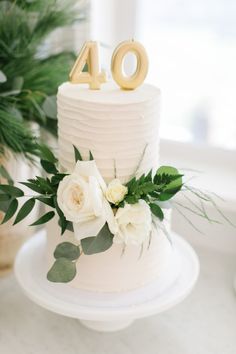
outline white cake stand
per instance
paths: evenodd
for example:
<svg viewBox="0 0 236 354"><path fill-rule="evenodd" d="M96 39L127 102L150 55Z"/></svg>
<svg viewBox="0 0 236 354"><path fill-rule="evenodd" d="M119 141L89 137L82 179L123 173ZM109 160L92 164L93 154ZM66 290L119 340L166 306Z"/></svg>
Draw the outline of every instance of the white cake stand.
<svg viewBox="0 0 236 354"><path fill-rule="evenodd" d="M156 314L165 311L183 300L191 291L198 277L199 271L199 262L195 253L189 244L176 234L173 234L174 256L170 267L162 277L154 281L150 284L137 290L131 291L124 293L96 293L83 291L72 287L68 284L60 284L50 283L46 278L47 269L46 252L46 235L45 231L41 231L24 244L18 254L15 263L15 275L20 285L28 297L37 304L53 312L66 316L79 319L87 327L94 330L109 332L119 330L127 327L136 319Z"/></svg>

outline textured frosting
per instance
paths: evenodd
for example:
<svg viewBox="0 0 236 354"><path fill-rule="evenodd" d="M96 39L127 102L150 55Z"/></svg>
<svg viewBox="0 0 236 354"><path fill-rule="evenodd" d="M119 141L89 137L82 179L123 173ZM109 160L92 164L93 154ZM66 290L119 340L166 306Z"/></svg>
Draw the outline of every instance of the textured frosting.
<svg viewBox="0 0 236 354"><path fill-rule="evenodd" d="M149 171L152 167L156 167L158 163L158 144L160 93L159 89L149 85L144 85L136 90L132 91L123 91L111 84L106 84L102 85L102 90L96 91L90 90L83 85L77 85L69 83L65 83L59 87L58 96L59 159L63 168L70 171L73 169L74 161L73 144L78 147L84 159L88 159L90 149L91 150L100 171L106 181L113 179L115 175L123 181L129 180L137 169L140 163L139 173Z"/></svg>
<svg viewBox="0 0 236 354"><path fill-rule="evenodd" d="M172 246L164 233L160 229L153 232L151 240L146 241L142 246L131 245L127 246L123 252L123 245L114 243L110 249L105 252L87 256L82 254L77 263L77 277L71 282L71 286L85 290L101 292L119 292L132 290L138 288L147 284L162 274L168 266L172 251ZM58 242L63 242L60 238L60 231L57 220L55 219L47 224L48 242L48 252L49 266L51 267L54 261L53 254ZM67 231L63 237L63 241L73 242L74 244L78 244L78 241L74 239L73 233ZM170 218L170 211L166 211L166 219Z"/></svg>
<svg viewBox="0 0 236 354"><path fill-rule="evenodd" d="M158 167L160 90L147 84L133 91L123 91L110 83L102 85L102 89L97 91L89 90L86 85L80 85L65 83L59 87L57 99L58 109L59 149L59 159L62 169L72 172L75 164L74 159L73 144L77 147L82 155L83 159L88 159L91 150L102 175L107 182L111 180L116 176L124 182L129 180L135 174L148 173L150 169ZM72 281L71 286L92 291L109 292L125 291L137 288L149 282L162 273L168 264L172 249L168 239L159 228L153 235L150 247L148 247L148 240L143 246L143 250L140 257L141 247L132 245L126 246L125 252L122 258L122 245L114 244L107 252L90 256L81 255L77 263L78 276ZM56 219L48 223L48 248L50 265L53 261L53 252L57 244L61 241L60 234ZM76 243L74 236L71 232L67 232L63 239ZM169 224L167 219L165 227L169 229Z"/></svg>

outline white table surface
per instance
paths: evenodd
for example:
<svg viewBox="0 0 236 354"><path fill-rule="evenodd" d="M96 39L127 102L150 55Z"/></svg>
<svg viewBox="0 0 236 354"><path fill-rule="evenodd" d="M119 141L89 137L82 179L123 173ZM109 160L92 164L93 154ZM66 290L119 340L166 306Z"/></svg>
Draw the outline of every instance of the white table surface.
<svg viewBox="0 0 236 354"><path fill-rule="evenodd" d="M181 304L163 314L136 321L132 326L120 332L108 334L93 332L83 327L77 320L60 316L43 309L33 303L22 293L13 276L0 279L0 354L7 354L93 354L182 354L236 354L236 297L231 284L236 267L236 256L231 254L215 252L198 247L197 252L200 258L201 266L201 271L199 280L191 295Z"/></svg>

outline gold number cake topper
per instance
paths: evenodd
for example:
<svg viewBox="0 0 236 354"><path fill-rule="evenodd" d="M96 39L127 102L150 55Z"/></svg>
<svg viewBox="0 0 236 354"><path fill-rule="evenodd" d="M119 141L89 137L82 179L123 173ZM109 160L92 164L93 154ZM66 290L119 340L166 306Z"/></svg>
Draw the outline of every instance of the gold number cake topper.
<svg viewBox="0 0 236 354"><path fill-rule="evenodd" d="M148 72L148 57L145 49L139 42L133 41L125 41L119 44L113 53L111 63L111 70L114 81L123 89L128 90L133 90L142 84ZM100 89L101 84L106 82L106 74L104 71L100 71L99 63L98 48L98 42L88 41L83 46L69 76L71 83L88 83L91 90L92 89ZM134 53L137 60L137 66L134 74L130 76L126 76L123 69L124 59L128 52ZM88 67L88 72L83 72L86 62Z"/></svg>
<svg viewBox="0 0 236 354"><path fill-rule="evenodd" d="M97 42L91 41L87 41L84 45L81 50L77 59L69 75L70 81L73 83L88 83L91 90L92 89L100 89L100 85L106 82L106 74L104 71L100 72L99 61L98 50L98 46ZM83 73L83 70L87 63L88 71Z"/></svg>
<svg viewBox="0 0 236 354"><path fill-rule="evenodd" d="M139 42L133 41L124 41L118 45L113 53L111 64L111 69L113 78L119 86L123 89L132 90L136 88L141 85L146 77L148 70L148 57L145 49ZM130 76L126 76L123 70L123 63L125 57L129 52L134 53L136 57L137 61L137 66L134 74Z"/></svg>

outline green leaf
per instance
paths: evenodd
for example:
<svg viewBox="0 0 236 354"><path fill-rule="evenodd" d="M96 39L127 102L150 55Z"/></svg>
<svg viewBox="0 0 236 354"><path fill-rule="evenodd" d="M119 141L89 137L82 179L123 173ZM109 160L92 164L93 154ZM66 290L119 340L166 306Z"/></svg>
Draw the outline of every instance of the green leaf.
<svg viewBox="0 0 236 354"><path fill-rule="evenodd" d="M12 218L16 211L18 207L18 201L17 199L13 199L10 204L7 210L3 220L1 224L4 224L5 223Z"/></svg>
<svg viewBox="0 0 236 354"><path fill-rule="evenodd" d="M55 164L49 161L45 160L41 160L40 162L43 168L47 173L52 174L57 174L58 172L57 167L56 169Z"/></svg>
<svg viewBox="0 0 236 354"><path fill-rule="evenodd" d="M63 235L66 230L69 230L70 226L70 222L66 220L66 219L63 212L62 211L59 206L57 202L57 196L54 196L54 203L57 213L59 217L59 225L61 228L61 235ZM73 229L73 224L72 227Z"/></svg>
<svg viewBox="0 0 236 354"><path fill-rule="evenodd" d="M39 144L41 145L37 145L38 149L40 152L40 156L42 160L44 160L48 161L52 163L57 163L58 160L57 159L51 150L45 145L43 144Z"/></svg>
<svg viewBox="0 0 236 354"><path fill-rule="evenodd" d="M19 211L17 215L13 225L17 224L18 223L22 220L31 212L34 207L35 203L35 199L34 198L30 198L32 199L27 200L23 205Z"/></svg>
<svg viewBox="0 0 236 354"><path fill-rule="evenodd" d="M55 207L53 198L52 197L48 197L38 196L34 198L40 201L40 202L53 208Z"/></svg>
<svg viewBox="0 0 236 354"><path fill-rule="evenodd" d="M13 181L11 177L8 172L2 164L0 167L0 175L9 182L8 183L8 184L13 185Z"/></svg>
<svg viewBox="0 0 236 354"><path fill-rule="evenodd" d="M149 205L152 212L152 213L162 221L164 219L164 215L162 209L158 205L154 203L150 203Z"/></svg>
<svg viewBox="0 0 236 354"><path fill-rule="evenodd" d="M7 194L11 195L12 197L16 197L16 198L24 196L24 192L20 189L14 186L10 185L0 184L0 190Z"/></svg>
<svg viewBox="0 0 236 354"><path fill-rule="evenodd" d="M158 200L162 201L166 201L174 197L175 194L181 190L182 186L182 185L177 188L169 190L166 190L159 195Z"/></svg>
<svg viewBox="0 0 236 354"><path fill-rule="evenodd" d="M47 97L43 103L42 108L44 111L47 117L54 119L57 119L57 111L56 96L54 95L50 96L47 96Z"/></svg>
<svg viewBox="0 0 236 354"><path fill-rule="evenodd" d="M78 149L73 145L75 158L75 162L79 161L77 160L82 161L82 157Z"/></svg>
<svg viewBox="0 0 236 354"><path fill-rule="evenodd" d="M94 160L94 158L91 151L89 151L89 160Z"/></svg>
<svg viewBox="0 0 236 354"><path fill-rule="evenodd" d="M135 178L131 180L131 184L128 186L129 192L129 193L133 194L131 193L134 193L138 185L138 180L137 182L136 178Z"/></svg>
<svg viewBox="0 0 236 354"><path fill-rule="evenodd" d="M143 184L145 180L145 174L142 174L141 176L137 181L139 185Z"/></svg>
<svg viewBox="0 0 236 354"><path fill-rule="evenodd" d="M73 223L71 221L67 221L66 230L71 232L75 232L74 231Z"/></svg>
<svg viewBox="0 0 236 354"><path fill-rule="evenodd" d="M146 182L137 187L136 191L135 192L135 193L142 194L147 194L156 190L156 185L151 182Z"/></svg>
<svg viewBox="0 0 236 354"><path fill-rule="evenodd" d="M61 181L62 179L63 181L64 177L66 177L68 174L57 173L56 175L52 176L51 180L51 184L54 185L58 185Z"/></svg>
<svg viewBox="0 0 236 354"><path fill-rule="evenodd" d="M151 182L152 180L152 170L148 171L150 172L145 176L145 182Z"/></svg>
<svg viewBox="0 0 236 354"><path fill-rule="evenodd" d="M11 196L7 194L1 193L0 194L0 200L1 202L5 201L9 201L7 200L11 199Z"/></svg>
<svg viewBox="0 0 236 354"><path fill-rule="evenodd" d="M43 191L48 194L52 194L54 191L53 186L52 188L51 183L49 179L47 178L43 178L39 176L36 176L36 182L39 187L42 188Z"/></svg>
<svg viewBox="0 0 236 354"><path fill-rule="evenodd" d="M23 185L24 185L30 189L38 193L43 194L44 194L44 190L39 186L37 185L36 181L32 182L19 182ZM32 179L31 181L33 181Z"/></svg>
<svg viewBox="0 0 236 354"><path fill-rule="evenodd" d="M126 185L129 190L136 181L136 179L134 176Z"/></svg>
<svg viewBox="0 0 236 354"><path fill-rule="evenodd" d="M160 175L164 174L171 175L175 175L179 174L178 170L175 168L171 166L162 166L157 170L156 174Z"/></svg>
<svg viewBox="0 0 236 354"><path fill-rule="evenodd" d="M54 211L50 211L48 212L41 217L36 221L29 226L33 226L40 225L46 223L52 219L55 215L55 212Z"/></svg>
<svg viewBox="0 0 236 354"><path fill-rule="evenodd" d="M56 259L61 258L65 258L72 261L78 259L80 255L80 252L79 247L69 242L64 242L59 244L58 244L54 252L54 256Z"/></svg>
<svg viewBox="0 0 236 354"><path fill-rule="evenodd" d="M176 168L169 166L162 166L157 170L156 175L154 178L155 183L160 182L165 183L162 187L162 192L159 197L159 200L163 201L169 199L173 196L181 189L183 184L182 181L182 174L179 174L178 170Z"/></svg>
<svg viewBox="0 0 236 354"><path fill-rule="evenodd" d="M138 202L139 198L138 196L130 195L129 195L125 198L125 202L129 204L134 204Z"/></svg>
<svg viewBox="0 0 236 354"><path fill-rule="evenodd" d="M63 217L60 217L58 223L61 228L61 236L63 235L65 231L67 231L74 232L73 223L70 221L66 220L66 219L63 214Z"/></svg>
<svg viewBox="0 0 236 354"><path fill-rule="evenodd" d="M69 282L75 278L76 274L76 264L73 262L65 258L58 258L53 265L47 274L47 279L51 282L61 283L65 283Z"/></svg>
<svg viewBox="0 0 236 354"><path fill-rule="evenodd" d="M81 240L81 244L84 254L89 255L98 253L103 252L107 250L111 247L113 243L113 239L114 235L110 232L107 222L100 231L97 236L93 237L88 237Z"/></svg>

